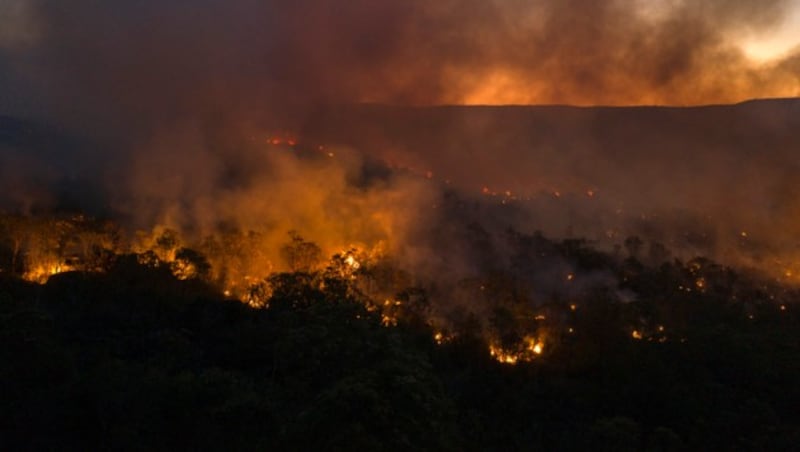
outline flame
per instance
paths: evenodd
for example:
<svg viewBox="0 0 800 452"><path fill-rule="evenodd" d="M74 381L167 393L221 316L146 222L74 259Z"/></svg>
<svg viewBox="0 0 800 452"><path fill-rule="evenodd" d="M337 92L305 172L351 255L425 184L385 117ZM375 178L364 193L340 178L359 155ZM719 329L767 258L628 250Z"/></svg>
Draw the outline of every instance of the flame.
<svg viewBox="0 0 800 452"><path fill-rule="evenodd" d="M345 262L348 266L354 270L358 270L359 269L361 265L352 254L348 254L346 258L345 257Z"/></svg>
<svg viewBox="0 0 800 452"><path fill-rule="evenodd" d="M447 334L441 331L436 331L434 335L434 341L435 341L437 345L442 345L449 342L453 339L453 336Z"/></svg>
<svg viewBox="0 0 800 452"><path fill-rule="evenodd" d="M266 143L273 146L277 146L285 144L291 147L295 147L298 142L297 138L292 134L288 132L283 132L283 133L271 135L266 139Z"/></svg>
<svg viewBox="0 0 800 452"><path fill-rule="evenodd" d="M520 344L511 349L502 346L494 342L489 344L489 355L499 362L505 364L509 364L513 365L519 362L530 362L540 355L544 352L544 342L532 336L525 336Z"/></svg>
<svg viewBox="0 0 800 452"><path fill-rule="evenodd" d="M706 282L704 278L700 277L701 278L696 279L695 284L698 289L704 289L706 285Z"/></svg>
<svg viewBox="0 0 800 452"><path fill-rule="evenodd" d="M30 270L23 275L23 278L28 281L43 284L47 282L52 276L65 272L75 270L73 267L63 263L57 262L52 262L48 263L34 264Z"/></svg>
<svg viewBox="0 0 800 452"><path fill-rule="evenodd" d="M499 362L506 364L516 364L518 360L518 356L512 353L507 352L500 347L495 345L489 345L490 356L494 358Z"/></svg>

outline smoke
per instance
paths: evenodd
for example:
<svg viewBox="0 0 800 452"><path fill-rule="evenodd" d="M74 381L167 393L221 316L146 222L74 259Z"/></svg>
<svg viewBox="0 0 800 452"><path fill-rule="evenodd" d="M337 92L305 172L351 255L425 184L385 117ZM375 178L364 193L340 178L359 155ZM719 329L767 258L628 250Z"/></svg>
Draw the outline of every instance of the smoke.
<svg viewBox="0 0 800 452"><path fill-rule="evenodd" d="M683 116L668 109L632 111L552 109L531 115L519 110L393 110L363 108L350 111L340 105L363 102L407 105L541 103L592 105L704 104L800 94L798 51L768 62L752 62L741 49L741 38L767 34L790 11L791 1L630 1L414 0L200 0L196 1L8 0L0 5L0 113L46 120L84 140L77 152L26 154L17 143L3 156L4 205L57 205L53 192L67 181L80 181L80 192L103 193L96 202L137 229L162 224L200 237L225 225L268 231L270 247L291 228L322 244L328 252L359 241L370 247L382 242L411 261L439 269L465 264L458 272L470 273L475 256L454 242L445 254L460 257L446 261L430 240L464 219L461 212L442 212L438 183L446 183L469 203L483 188L527 203L513 211L481 212L466 223L494 220L492 234L512 224L562 237L582 235L619 242L626 234L646 230L667 242L684 243L687 224L725 237L758 230L772 246L790 235L797 214L792 177L798 167L791 154L793 123L782 123L792 112L747 110L741 117L701 109ZM308 159L264 144L274 134L297 133L304 150L320 154ZM385 160L411 170L412 175L362 177L372 159ZM690 240L700 251L718 253L731 240Z"/></svg>
<svg viewBox="0 0 800 452"><path fill-rule="evenodd" d="M363 166L361 156L347 149L332 148L324 154L303 156L289 146L269 147L257 142L220 155L198 140L193 146L176 147L169 143L161 143L135 160L126 186L120 187L118 206L142 228L158 224L181 231L190 236L201 238L232 226L241 231L258 231L267 235L268 248L278 250L287 240L287 231L295 231L320 245L327 256L354 247L368 249L381 245L388 252L404 241L403 233L417 216L418 204L433 193L422 181L401 175L360 183L358 179ZM183 137L177 141L179 146L185 146L193 140Z"/></svg>
<svg viewBox="0 0 800 452"><path fill-rule="evenodd" d="M407 108L373 106L323 112L309 124L308 133L325 142L339 142L383 155L387 160L404 164L477 202L497 205L465 220L454 214L444 216L484 224L490 219L502 228L510 225L528 232L538 229L551 237L586 237L602 247L622 243L628 235L640 235L643 239L658 241L677 253L674 257L711 256L730 263L779 268L777 261L797 261L798 204L796 174L800 167L795 148L800 140L800 103L796 100L770 100L728 106L685 108L473 107Z"/></svg>
<svg viewBox="0 0 800 452"><path fill-rule="evenodd" d="M5 97L32 101L24 107L116 131L134 126L154 127L179 117L289 117L303 112L309 104L365 101L398 104L497 103L630 104L700 104L730 102L759 97L797 96L798 92L797 52L768 63L750 61L741 50L741 38L766 34L785 17L792 3L786 0L752 1L644 2L640 0L500 1L469 0L423 1L248 0L183 2L82 0L68 3L56 0L6 0L3 7L2 59L18 83L6 85Z"/></svg>

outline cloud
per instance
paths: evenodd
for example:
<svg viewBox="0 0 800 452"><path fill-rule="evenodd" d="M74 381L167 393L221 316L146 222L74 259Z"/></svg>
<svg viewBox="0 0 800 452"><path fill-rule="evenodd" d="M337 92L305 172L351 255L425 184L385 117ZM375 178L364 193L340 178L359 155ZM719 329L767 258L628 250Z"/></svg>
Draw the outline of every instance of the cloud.
<svg viewBox="0 0 800 452"><path fill-rule="evenodd" d="M452 0L439 1L227 0L203 0L192 2L15 0L5 5L6 23L15 23L22 10L29 26L5 27L4 41L24 50L26 64L17 68L42 112L100 122L115 130L132 121L150 125L189 115L287 115L310 104L366 101L403 104L480 103L651 104L700 104L737 101L757 97L796 96L800 88L793 54L767 65L748 60L735 37L765 33L782 19L791 3L780 0L764 1L643 2L639 0L588 1Z"/></svg>

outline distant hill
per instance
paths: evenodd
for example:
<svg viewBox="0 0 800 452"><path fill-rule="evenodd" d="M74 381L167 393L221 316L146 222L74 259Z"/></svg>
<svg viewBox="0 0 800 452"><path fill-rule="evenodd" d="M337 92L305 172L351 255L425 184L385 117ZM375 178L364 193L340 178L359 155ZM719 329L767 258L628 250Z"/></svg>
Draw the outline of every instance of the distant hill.
<svg viewBox="0 0 800 452"><path fill-rule="evenodd" d="M510 192L522 198L552 195L592 196L591 202L539 212L536 227L562 216L562 223L552 223L551 234L561 234L565 223L597 238L612 229L627 229L632 219L648 219L647 229L670 230L668 235L687 234L698 226L697 218L706 223L704 235L724 232L733 241L743 232L750 231L749 239L773 249L797 249L796 225L800 222L800 98L747 101L741 104L685 107L458 106L426 107L397 107L378 105L358 105L320 110L307 124L303 134L320 142L352 147L399 166L412 167L420 174L432 174L435 179L476 195L485 189L498 193ZM694 220L676 221L684 212Z"/></svg>
<svg viewBox="0 0 800 452"><path fill-rule="evenodd" d="M341 144L379 154L417 166L428 166L433 172L471 187L483 184L513 188L521 190L596 185L600 188L625 190L631 188L620 181L632 174L657 184L668 172L677 177L701 177L721 169L736 178L742 158L747 160L747 166L794 167L798 164L797 148L800 143L800 99L754 100L734 105L691 107L583 107L557 106L477 106L399 107L376 105L360 105L320 110L308 123L304 133L321 142Z"/></svg>

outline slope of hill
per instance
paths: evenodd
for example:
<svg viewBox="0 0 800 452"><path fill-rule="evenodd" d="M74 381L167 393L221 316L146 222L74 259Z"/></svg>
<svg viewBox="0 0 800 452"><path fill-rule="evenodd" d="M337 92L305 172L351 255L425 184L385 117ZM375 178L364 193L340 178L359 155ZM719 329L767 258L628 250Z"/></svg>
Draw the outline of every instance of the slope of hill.
<svg viewBox="0 0 800 452"><path fill-rule="evenodd" d="M308 122L303 133L322 143L334 143L358 149L378 158L429 175L467 193L510 193L522 199L544 195L588 195L593 201L547 209L540 204L532 209L540 211L534 227L562 237L566 230L599 239L610 234L652 234L677 246L681 236L703 230L702 234L714 236L713 252L722 258L746 235L755 249L766 250L797 250L796 228L800 221L800 188L796 176L800 172L800 99L768 99L729 105L690 107L571 107L567 106L405 107L362 105L322 110Z"/></svg>
<svg viewBox="0 0 800 452"><path fill-rule="evenodd" d="M693 178L704 175L708 177L728 171L728 180L743 174L741 166L792 169L799 163L795 151L800 141L800 98L751 101L735 105L692 107L573 107L566 106L404 107L364 105L328 109L319 112L308 122L304 134L326 143L337 143L407 161L473 188L479 184L502 185L522 190L568 186L572 183L596 185L622 195L629 186L625 180L647 181L654 185L698 182Z"/></svg>

